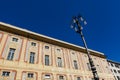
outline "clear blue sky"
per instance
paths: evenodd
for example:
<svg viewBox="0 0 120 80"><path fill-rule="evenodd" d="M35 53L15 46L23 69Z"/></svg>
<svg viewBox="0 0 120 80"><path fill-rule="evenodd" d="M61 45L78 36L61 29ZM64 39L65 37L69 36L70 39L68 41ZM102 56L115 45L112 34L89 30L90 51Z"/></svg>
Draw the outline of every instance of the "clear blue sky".
<svg viewBox="0 0 120 80"><path fill-rule="evenodd" d="M108 59L109 59L120 62L120 0L1 0L0 3L0 21L4 22L17 26L45 35L75 44L81 46L83 46L80 36L73 31L70 27L70 23L72 18L72 16L77 15L80 13L81 14L85 17L88 23L88 24L83 30L89 48L95 50L102 52L106 55L107 55Z"/></svg>

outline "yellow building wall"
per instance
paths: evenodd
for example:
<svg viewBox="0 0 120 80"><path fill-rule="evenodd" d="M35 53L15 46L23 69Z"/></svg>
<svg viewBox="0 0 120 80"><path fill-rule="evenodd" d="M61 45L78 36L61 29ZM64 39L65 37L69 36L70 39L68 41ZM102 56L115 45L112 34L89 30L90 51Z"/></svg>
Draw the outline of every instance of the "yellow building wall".
<svg viewBox="0 0 120 80"><path fill-rule="evenodd" d="M50 75L51 79L45 79L48 80L58 80L59 76L59 75L64 76L64 79L67 80L77 80L77 77L81 77L81 80L90 80L93 76L92 77L92 72L89 70L87 65L88 61L87 55L85 53L76 51L59 46L47 43L42 41L38 41L33 39L27 38L22 36L0 31L0 80L7 80L7 78L11 80L24 80L25 77L25 80L45 80L44 78L45 74ZM96 56L92 56L94 62L97 69L100 80L104 79L105 80L115 80L111 72L108 68L108 64L105 58L101 58ZM9 48L14 48L16 49L13 60L7 60L7 57L9 52ZM30 64L29 61L30 52L35 52L35 62L34 64ZM45 63L45 55L49 55L50 59L50 66L45 66L44 61ZM10 76L8 77L3 77L2 74L3 71L10 71L8 72L13 73L15 74L10 74ZM57 64L57 57L61 57L62 61L62 67L58 67ZM34 75L34 77L32 79L28 78L27 77L27 73L33 73ZM73 59L77 61L78 69L74 69ZM13 37L18 38L18 42L13 42L12 39ZM36 44L36 46L31 46L31 42L37 43ZM49 47L49 49L45 49L45 45ZM12 75L16 75L15 76L13 79Z"/></svg>

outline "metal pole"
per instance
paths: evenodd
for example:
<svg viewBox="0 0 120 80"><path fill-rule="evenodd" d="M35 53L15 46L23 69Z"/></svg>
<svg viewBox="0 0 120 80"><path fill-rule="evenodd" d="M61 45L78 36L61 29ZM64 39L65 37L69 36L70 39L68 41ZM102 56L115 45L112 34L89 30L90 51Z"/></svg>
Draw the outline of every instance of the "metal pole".
<svg viewBox="0 0 120 80"><path fill-rule="evenodd" d="M90 55L90 53L87 46L84 36L82 32L82 28L78 20L76 20L76 23L78 27L78 29L77 34L78 32L81 36L82 40L84 44L84 46L86 50L88 58L91 68L93 74L94 80L99 80L98 74L96 70L96 68Z"/></svg>

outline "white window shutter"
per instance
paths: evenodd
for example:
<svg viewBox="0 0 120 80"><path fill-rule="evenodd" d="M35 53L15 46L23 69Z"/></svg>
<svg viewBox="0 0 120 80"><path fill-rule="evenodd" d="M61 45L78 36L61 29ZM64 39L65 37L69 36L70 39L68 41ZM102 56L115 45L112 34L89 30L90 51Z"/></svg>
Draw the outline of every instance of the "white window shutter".
<svg viewBox="0 0 120 80"><path fill-rule="evenodd" d="M28 54L30 43L28 40L26 47L27 45L25 57L25 61L28 61Z"/></svg>
<svg viewBox="0 0 120 80"><path fill-rule="evenodd" d="M12 72L11 76L13 77L9 80L15 80L15 74L17 73L13 72Z"/></svg>
<svg viewBox="0 0 120 80"><path fill-rule="evenodd" d="M28 61L28 52L26 52L25 59L25 61Z"/></svg>
<svg viewBox="0 0 120 80"><path fill-rule="evenodd" d="M20 46L17 50L15 60L19 60L18 59L20 55L20 51L22 47L22 40L20 38L19 42L19 46Z"/></svg>
<svg viewBox="0 0 120 80"><path fill-rule="evenodd" d="M24 72L22 76L22 80L26 80L26 76L27 76L25 72Z"/></svg>
<svg viewBox="0 0 120 80"><path fill-rule="evenodd" d="M8 51L8 46L10 41L10 37L8 37L7 42L6 42L4 50L2 54L2 58L5 58L6 57L7 49Z"/></svg>

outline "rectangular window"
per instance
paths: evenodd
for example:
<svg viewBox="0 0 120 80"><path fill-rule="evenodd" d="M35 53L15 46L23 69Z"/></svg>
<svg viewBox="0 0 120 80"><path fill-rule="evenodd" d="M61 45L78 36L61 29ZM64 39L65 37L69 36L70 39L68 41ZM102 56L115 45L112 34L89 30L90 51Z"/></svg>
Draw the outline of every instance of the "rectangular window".
<svg viewBox="0 0 120 80"><path fill-rule="evenodd" d="M113 66L113 64L111 63L112 68Z"/></svg>
<svg viewBox="0 0 120 80"><path fill-rule="evenodd" d="M59 76L59 80L64 80L64 76Z"/></svg>
<svg viewBox="0 0 120 80"><path fill-rule="evenodd" d="M34 76L34 74L32 73L28 73L28 78L33 78Z"/></svg>
<svg viewBox="0 0 120 80"><path fill-rule="evenodd" d="M77 77L77 80L81 80L80 77Z"/></svg>
<svg viewBox="0 0 120 80"><path fill-rule="evenodd" d="M11 73L7 71L3 71L2 74L2 76L9 76L10 74Z"/></svg>
<svg viewBox="0 0 120 80"><path fill-rule="evenodd" d="M115 64L115 67L118 68L119 68L119 65Z"/></svg>
<svg viewBox="0 0 120 80"><path fill-rule="evenodd" d="M118 76L117 75L117 79L120 80L120 77Z"/></svg>
<svg viewBox="0 0 120 80"><path fill-rule="evenodd" d="M34 64L35 58L35 53L33 52L30 53L30 58L29 63L30 63Z"/></svg>
<svg viewBox="0 0 120 80"><path fill-rule="evenodd" d="M99 72L101 72L100 67L98 64L96 67L97 68ZM107 67L106 66L106 68L107 68Z"/></svg>
<svg viewBox="0 0 120 80"><path fill-rule="evenodd" d="M87 64L88 70L91 70L90 64L88 62Z"/></svg>
<svg viewBox="0 0 120 80"><path fill-rule="evenodd" d="M58 52L60 52L60 49L57 49Z"/></svg>
<svg viewBox="0 0 120 80"><path fill-rule="evenodd" d="M59 57L57 57L57 59L58 67L62 67L62 59Z"/></svg>
<svg viewBox="0 0 120 80"><path fill-rule="evenodd" d="M77 69L78 69L77 61L76 60L72 61L74 62L74 68Z"/></svg>
<svg viewBox="0 0 120 80"><path fill-rule="evenodd" d="M15 51L15 49L11 48L10 49L8 55L7 60L13 60L14 55Z"/></svg>
<svg viewBox="0 0 120 80"><path fill-rule="evenodd" d="M45 65L49 66L49 55L45 55Z"/></svg>
<svg viewBox="0 0 120 80"><path fill-rule="evenodd" d="M118 71L114 70L115 73L118 73L116 72Z"/></svg>
<svg viewBox="0 0 120 80"><path fill-rule="evenodd" d="M49 46L45 46L45 49L49 49Z"/></svg>
<svg viewBox="0 0 120 80"><path fill-rule="evenodd" d="M36 43L32 42L31 43L32 46L36 46Z"/></svg>
<svg viewBox="0 0 120 80"><path fill-rule="evenodd" d="M46 79L50 79L50 75L46 74L44 78Z"/></svg>
<svg viewBox="0 0 120 80"><path fill-rule="evenodd" d="M120 74L120 70L118 70L119 75Z"/></svg>
<svg viewBox="0 0 120 80"><path fill-rule="evenodd" d="M18 42L18 38L12 38L12 41L17 42Z"/></svg>

